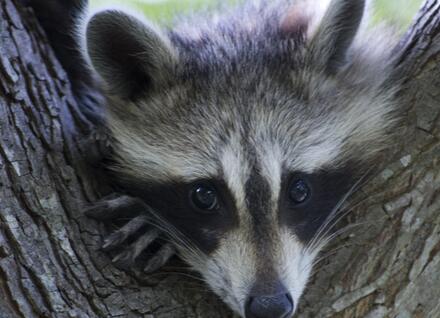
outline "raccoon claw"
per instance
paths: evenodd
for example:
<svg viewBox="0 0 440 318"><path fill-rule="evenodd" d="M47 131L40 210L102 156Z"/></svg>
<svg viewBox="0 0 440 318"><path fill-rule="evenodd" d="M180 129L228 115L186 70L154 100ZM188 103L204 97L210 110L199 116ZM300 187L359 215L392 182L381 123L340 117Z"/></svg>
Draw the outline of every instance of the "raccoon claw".
<svg viewBox="0 0 440 318"><path fill-rule="evenodd" d="M124 195L120 195L112 194L93 204L85 208L84 213L88 216L97 220L104 221L113 219L118 218L129 218L138 215L143 211L145 211L145 206L142 201L138 199Z"/></svg>
<svg viewBox="0 0 440 318"><path fill-rule="evenodd" d="M112 262L116 264L120 267L124 267L127 268L134 264L136 260L142 252L146 250L160 235L160 231L156 229L150 229L138 239L131 245L130 245L128 250L122 252L112 259Z"/></svg>
<svg viewBox="0 0 440 318"><path fill-rule="evenodd" d="M121 228L115 232L105 239L102 248L107 251L115 248L119 246L131 236L141 229L143 227L148 224L148 216L141 215L131 220Z"/></svg>
<svg viewBox="0 0 440 318"><path fill-rule="evenodd" d="M145 250L159 237L160 233L160 231L156 229L151 229L143 235L134 243L132 245L129 251L129 252L132 256L133 260L134 260Z"/></svg>
<svg viewBox="0 0 440 318"><path fill-rule="evenodd" d="M148 274L152 273L158 270L162 267L175 255L176 251L173 245L169 243L168 243L164 245L163 245L155 255L149 260L147 264L144 268L144 272Z"/></svg>
<svg viewBox="0 0 440 318"><path fill-rule="evenodd" d="M155 228L149 226L150 220L150 216L148 215L149 207L139 199L124 195L112 194L85 209L85 214L90 217L102 221L110 221L114 219L129 219L129 221L119 229L104 239L102 249L107 252L115 249L117 254L113 257L112 261L117 267L124 268L129 268L133 266L140 255L152 245L161 235L161 231ZM144 268L144 272L149 273L156 271L162 267L175 254L175 250L171 242L164 245L147 260L147 264Z"/></svg>

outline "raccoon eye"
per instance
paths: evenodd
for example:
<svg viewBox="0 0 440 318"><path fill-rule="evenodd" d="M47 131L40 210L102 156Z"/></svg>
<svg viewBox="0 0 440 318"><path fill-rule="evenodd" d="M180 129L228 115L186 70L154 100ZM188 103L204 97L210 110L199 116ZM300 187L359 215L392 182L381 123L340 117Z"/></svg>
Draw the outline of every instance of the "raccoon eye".
<svg viewBox="0 0 440 318"><path fill-rule="evenodd" d="M290 187L289 192L289 196L292 201L296 204L299 204L304 202L309 198L310 194L310 189L308 185L305 181L301 179L296 179L298 180L293 181Z"/></svg>
<svg viewBox="0 0 440 318"><path fill-rule="evenodd" d="M218 207L218 198L216 190L212 185L206 184L198 184L193 187L191 192L190 197L192 204L199 209L205 211L215 211Z"/></svg>

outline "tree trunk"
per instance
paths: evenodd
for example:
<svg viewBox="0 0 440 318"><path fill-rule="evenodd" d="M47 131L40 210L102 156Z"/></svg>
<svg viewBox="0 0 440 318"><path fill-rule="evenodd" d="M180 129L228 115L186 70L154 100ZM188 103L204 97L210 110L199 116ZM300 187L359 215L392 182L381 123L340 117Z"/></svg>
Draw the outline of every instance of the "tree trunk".
<svg viewBox="0 0 440 318"><path fill-rule="evenodd" d="M190 317L233 317L230 311L203 285L181 274L168 272L149 276L141 280L113 267L107 255L99 250L102 228L95 222L82 215L80 206L99 197L104 186L96 183L94 171L85 164L86 151L81 141L91 126L78 109L66 76L56 59L31 11L22 7L17 0L0 0L0 297L0 317ZM360 201L342 222L356 225L352 230L345 232L327 248L305 295L298 317L440 317L440 10L440 0L428 0L396 51L405 76L405 84L401 94L401 107L408 110L407 130L413 138L406 140L399 157L370 182L356 198Z"/></svg>

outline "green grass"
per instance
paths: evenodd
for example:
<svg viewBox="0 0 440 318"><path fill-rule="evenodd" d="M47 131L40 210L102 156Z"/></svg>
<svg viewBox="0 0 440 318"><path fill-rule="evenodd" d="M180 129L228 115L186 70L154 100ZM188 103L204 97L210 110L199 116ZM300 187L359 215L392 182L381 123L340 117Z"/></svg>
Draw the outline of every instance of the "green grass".
<svg viewBox="0 0 440 318"><path fill-rule="evenodd" d="M401 27L406 27L410 24L416 13L420 7L423 1L421 0L377 0L375 7L375 21L379 21L386 20L392 23Z"/></svg>
<svg viewBox="0 0 440 318"><path fill-rule="evenodd" d="M214 2L211 0L160 0L152 1L130 0L92 0L91 4L96 7L114 4L139 9L145 13L145 15L154 20L164 21L168 21L177 14L196 10L205 7Z"/></svg>
<svg viewBox="0 0 440 318"><path fill-rule="evenodd" d="M223 0L90 0L93 7L114 4L118 4L139 9L143 11L148 17L154 20L169 21L175 14L194 10ZM376 0L374 20L375 22L384 20L403 28L408 26L421 4L422 0ZM313 2L318 0L309 0Z"/></svg>

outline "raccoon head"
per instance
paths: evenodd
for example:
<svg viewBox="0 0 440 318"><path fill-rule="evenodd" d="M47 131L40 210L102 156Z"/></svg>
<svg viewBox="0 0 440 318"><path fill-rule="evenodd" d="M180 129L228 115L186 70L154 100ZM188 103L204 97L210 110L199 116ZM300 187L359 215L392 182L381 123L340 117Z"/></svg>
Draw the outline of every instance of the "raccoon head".
<svg viewBox="0 0 440 318"><path fill-rule="evenodd" d="M390 59L383 44L374 39L356 37L364 9L364 0L333 0L316 28L311 29L311 16L302 16L299 8L261 4L253 4L209 22L193 21L198 27L184 25L165 32L142 19L118 10L101 11L92 16L87 23L85 49L91 65L102 79L108 100L107 122L115 140L113 170L129 192L142 199L157 211L157 218L180 250L181 256L201 274L212 289L234 310L244 317L291 317L305 288L317 253L331 236L330 231L340 206L356 186L364 173L386 146L396 122L393 86L388 84Z"/></svg>

